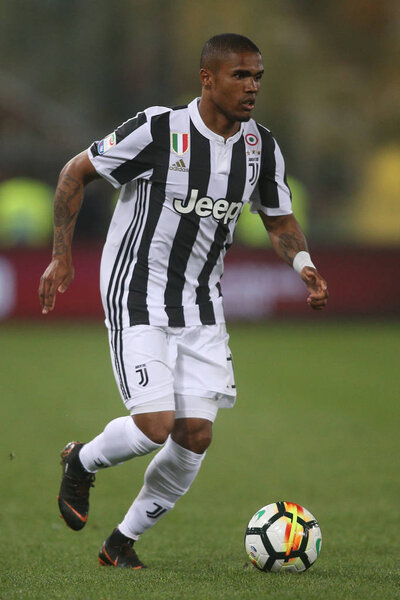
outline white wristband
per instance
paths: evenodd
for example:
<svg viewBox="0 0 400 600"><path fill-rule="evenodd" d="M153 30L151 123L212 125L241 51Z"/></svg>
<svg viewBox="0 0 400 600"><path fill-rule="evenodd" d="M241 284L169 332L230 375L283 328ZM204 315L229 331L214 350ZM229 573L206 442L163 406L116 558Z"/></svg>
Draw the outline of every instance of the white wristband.
<svg viewBox="0 0 400 600"><path fill-rule="evenodd" d="M292 265L294 270L299 274L301 274L302 269L305 267L310 267L315 268L315 266L312 261L309 253L305 251L301 251L296 254Z"/></svg>

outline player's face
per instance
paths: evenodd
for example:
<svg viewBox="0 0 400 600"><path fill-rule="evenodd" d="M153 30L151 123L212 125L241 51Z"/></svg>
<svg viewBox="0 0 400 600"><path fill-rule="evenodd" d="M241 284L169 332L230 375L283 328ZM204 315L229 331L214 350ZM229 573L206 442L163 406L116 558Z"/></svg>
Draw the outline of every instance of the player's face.
<svg viewBox="0 0 400 600"><path fill-rule="evenodd" d="M256 96L260 88L261 79L264 72L261 55L257 53L249 52L242 53L231 53L225 57L220 63L217 72L210 75L209 88L210 98L217 110L224 114L227 119L231 121L247 121L251 118L251 114L255 104Z"/></svg>

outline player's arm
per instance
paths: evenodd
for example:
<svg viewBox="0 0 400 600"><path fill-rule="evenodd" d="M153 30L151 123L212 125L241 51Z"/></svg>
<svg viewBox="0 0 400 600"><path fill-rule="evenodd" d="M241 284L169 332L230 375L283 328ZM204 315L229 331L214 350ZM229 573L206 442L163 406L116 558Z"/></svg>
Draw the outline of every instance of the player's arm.
<svg viewBox="0 0 400 600"><path fill-rule="evenodd" d="M72 254L71 250L73 234L79 211L82 203L85 185L99 176L88 157L87 151L83 151L68 162L61 171L56 190L54 202L54 231L52 260L40 279L39 297L43 315L54 309L57 290L62 293L66 291L74 276L74 268L72 262Z"/></svg>
<svg viewBox="0 0 400 600"><path fill-rule="evenodd" d="M293 214L274 216L268 216L263 211L259 211L260 216L269 235L273 248L278 255L291 266L297 270L308 289L309 295L306 302L314 309L319 310L323 309L327 303L328 293L327 285L325 281L312 264L311 260L308 253L307 241L301 228Z"/></svg>

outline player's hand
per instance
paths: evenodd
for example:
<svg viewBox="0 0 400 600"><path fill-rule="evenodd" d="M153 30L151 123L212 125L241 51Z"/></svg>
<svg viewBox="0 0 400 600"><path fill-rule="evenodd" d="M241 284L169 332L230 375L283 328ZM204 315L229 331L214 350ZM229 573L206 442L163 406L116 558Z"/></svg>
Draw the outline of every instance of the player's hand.
<svg viewBox="0 0 400 600"><path fill-rule="evenodd" d="M327 283L315 269L311 267L304 267L301 273L301 277L308 289L310 293L307 299L307 302L310 307L316 310L322 310L326 305L329 294L328 291Z"/></svg>
<svg viewBox="0 0 400 600"><path fill-rule="evenodd" d="M39 298L42 309L42 314L46 314L54 309L56 296L57 291L64 294L74 277L74 268L71 262L65 259L57 258L53 258L53 259L43 274L40 280L39 291Z"/></svg>

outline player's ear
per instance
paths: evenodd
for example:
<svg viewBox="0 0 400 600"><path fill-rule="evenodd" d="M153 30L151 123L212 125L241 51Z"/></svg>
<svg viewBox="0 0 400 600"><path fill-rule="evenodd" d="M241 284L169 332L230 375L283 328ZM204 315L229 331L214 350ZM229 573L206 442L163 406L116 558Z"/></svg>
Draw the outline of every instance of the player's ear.
<svg viewBox="0 0 400 600"><path fill-rule="evenodd" d="M210 89L212 84L212 72L208 69L204 68L200 68L200 79L202 86L206 89Z"/></svg>

